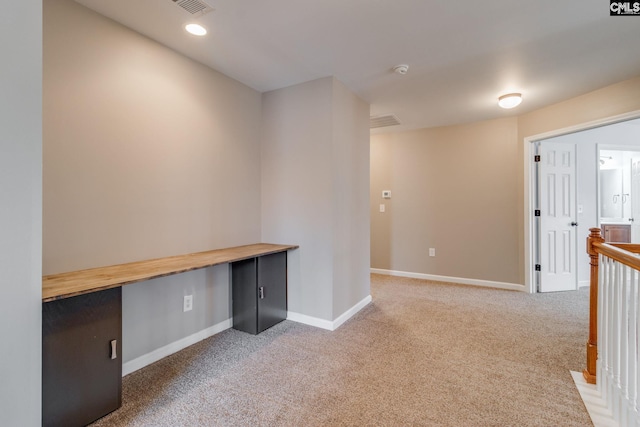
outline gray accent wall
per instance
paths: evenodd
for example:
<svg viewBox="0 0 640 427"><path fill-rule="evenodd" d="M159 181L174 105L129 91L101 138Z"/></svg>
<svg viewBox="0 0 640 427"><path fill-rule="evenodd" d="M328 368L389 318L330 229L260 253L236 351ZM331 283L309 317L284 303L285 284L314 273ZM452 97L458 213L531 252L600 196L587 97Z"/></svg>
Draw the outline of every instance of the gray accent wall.
<svg viewBox="0 0 640 427"><path fill-rule="evenodd" d="M333 319L332 301L333 265L332 216L332 141L331 122L332 78L324 78L263 94L262 139L262 240L277 243L291 242L300 245L300 249L292 252L288 262L288 310L326 320Z"/></svg>
<svg viewBox="0 0 640 427"><path fill-rule="evenodd" d="M70 0L44 1L44 187L43 270L48 274L260 242L260 147L261 93L183 56ZM224 265L123 287L123 359L124 363L229 319L228 270ZM193 311L183 313L183 295L193 295Z"/></svg>
<svg viewBox="0 0 640 427"><path fill-rule="evenodd" d="M334 250L333 319L337 318L370 294L370 226L369 203L370 170L369 161L370 145L369 124L369 105L358 97L337 79L333 79L332 95L333 99L333 196L333 227Z"/></svg>
<svg viewBox="0 0 640 427"><path fill-rule="evenodd" d="M42 5L40 1L3 3L0 15L0 51L3 55L0 71L0 287L2 294L0 302L0 426L41 426L41 297L42 179Z"/></svg>
<svg viewBox="0 0 640 427"><path fill-rule="evenodd" d="M292 252L289 261L289 311L331 322L369 295L368 189L369 185L368 150L368 104L360 99L334 78L328 77L263 94L262 185L262 236L264 241L300 244L300 249Z"/></svg>

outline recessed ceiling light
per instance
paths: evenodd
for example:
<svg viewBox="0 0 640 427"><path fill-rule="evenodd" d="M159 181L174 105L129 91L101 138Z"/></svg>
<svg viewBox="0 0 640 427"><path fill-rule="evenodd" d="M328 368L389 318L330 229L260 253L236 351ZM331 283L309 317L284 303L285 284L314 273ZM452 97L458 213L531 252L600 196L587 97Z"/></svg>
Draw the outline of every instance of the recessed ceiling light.
<svg viewBox="0 0 640 427"><path fill-rule="evenodd" d="M519 105L522 101L522 95L519 93L511 93L500 96L498 99L498 105L504 109L508 109L513 108Z"/></svg>
<svg viewBox="0 0 640 427"><path fill-rule="evenodd" d="M203 36L207 34L207 30L202 26L198 24L190 23L192 24L187 24L185 27L186 31L190 33L191 34L198 36Z"/></svg>

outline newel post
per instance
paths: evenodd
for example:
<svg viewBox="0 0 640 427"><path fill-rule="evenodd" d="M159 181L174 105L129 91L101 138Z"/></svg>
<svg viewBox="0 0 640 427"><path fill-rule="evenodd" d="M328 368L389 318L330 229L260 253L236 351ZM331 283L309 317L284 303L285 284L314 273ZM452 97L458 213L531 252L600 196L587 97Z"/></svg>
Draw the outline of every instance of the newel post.
<svg viewBox="0 0 640 427"><path fill-rule="evenodd" d="M590 228L590 234L587 240L587 252L590 258L590 301L589 324L589 336L587 344L587 356L586 369L582 372L587 383L595 384L596 382L597 339L597 328L598 314L597 310L598 302L598 282L599 256L594 247L594 243L601 243L605 241L601 236L601 228Z"/></svg>

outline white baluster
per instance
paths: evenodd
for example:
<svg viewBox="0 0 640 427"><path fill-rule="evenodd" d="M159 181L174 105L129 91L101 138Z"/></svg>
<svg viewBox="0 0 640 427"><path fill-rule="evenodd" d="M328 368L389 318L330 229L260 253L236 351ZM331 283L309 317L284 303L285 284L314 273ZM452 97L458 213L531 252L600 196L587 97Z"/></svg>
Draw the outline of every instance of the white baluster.
<svg viewBox="0 0 640 427"><path fill-rule="evenodd" d="M640 427L640 272L601 255L598 282L598 319L597 323L598 345L598 355L596 363L597 387L618 425Z"/></svg>
<svg viewBox="0 0 640 427"><path fill-rule="evenodd" d="M609 259L607 259L608 268L607 275L607 321L605 335L607 341L606 348L607 356L605 369L607 380L606 386L607 406L609 409L613 410L613 385L615 384L613 376L614 353L614 343L613 334L615 315L614 311L615 303L614 294L615 280L615 264Z"/></svg>
<svg viewBox="0 0 640 427"><path fill-rule="evenodd" d="M598 283L599 283L598 290L598 359L596 363L596 385L603 399L607 402L607 395L609 379L608 363L609 357L609 336L608 332L609 318L609 259L600 254L600 265Z"/></svg>
<svg viewBox="0 0 640 427"><path fill-rule="evenodd" d="M621 285L622 275L621 273L622 269L620 263L615 263L614 268L615 272L614 283L614 305L612 311L614 315L613 322L613 353L612 362L613 372L612 405L613 418L619 422L621 413L621 380L620 376L621 372L621 345L622 323L622 289Z"/></svg>
<svg viewBox="0 0 640 427"><path fill-rule="evenodd" d="M634 269L629 269L629 306L630 310L629 319L629 355L628 390L628 411L627 416L629 426L635 424L636 417L637 383L638 351L637 342L638 302L637 295L638 291L637 284L637 271Z"/></svg>
<svg viewBox="0 0 640 427"><path fill-rule="evenodd" d="M620 338L620 407L618 420L621 425L627 425L627 415L629 411L628 402L629 404L629 309L629 268L625 265L620 265L620 283L618 287L620 290L620 331L617 333Z"/></svg>
<svg viewBox="0 0 640 427"><path fill-rule="evenodd" d="M612 260L608 259L607 262L609 265L607 277L607 315L607 326L606 333L608 337L607 342L607 356L606 360L607 382L607 387L606 391L607 399L607 407L613 411L614 405L614 393L613 395L615 380L614 381L615 349L614 351L615 343L615 300L614 296L615 282L615 267Z"/></svg>

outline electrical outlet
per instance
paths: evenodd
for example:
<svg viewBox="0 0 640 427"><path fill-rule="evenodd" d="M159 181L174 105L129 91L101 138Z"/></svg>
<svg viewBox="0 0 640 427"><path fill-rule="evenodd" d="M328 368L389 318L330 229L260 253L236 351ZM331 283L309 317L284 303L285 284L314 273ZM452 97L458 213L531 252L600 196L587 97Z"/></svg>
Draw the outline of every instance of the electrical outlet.
<svg viewBox="0 0 640 427"><path fill-rule="evenodd" d="M183 312L191 311L193 308L193 295L186 295L188 296L184 296L183 305Z"/></svg>
<svg viewBox="0 0 640 427"><path fill-rule="evenodd" d="M429 256L431 257L435 257L435 248L429 248Z"/></svg>

